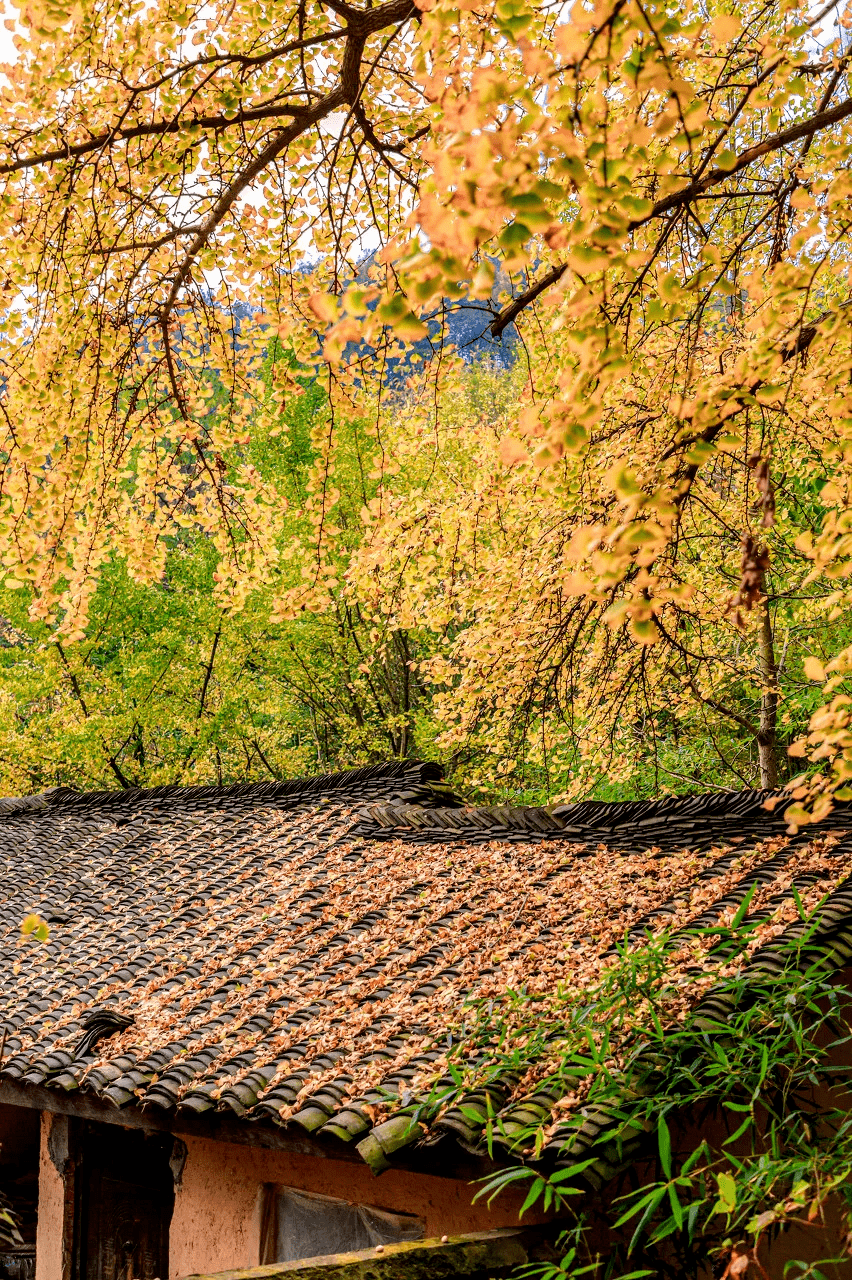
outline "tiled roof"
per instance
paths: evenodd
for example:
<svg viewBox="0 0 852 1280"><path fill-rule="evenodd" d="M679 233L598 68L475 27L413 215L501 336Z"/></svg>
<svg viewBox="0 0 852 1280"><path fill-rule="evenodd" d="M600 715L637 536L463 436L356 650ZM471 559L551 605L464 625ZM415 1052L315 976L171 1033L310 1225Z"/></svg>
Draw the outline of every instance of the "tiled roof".
<svg viewBox="0 0 852 1280"><path fill-rule="evenodd" d="M829 894L826 919L834 930L852 920L852 900L844 885L852 849L837 810L823 827L788 837L782 817L763 808L764 794L751 792L632 804L580 804L553 809L466 808L441 785L438 767L405 762L293 783L82 794L66 790L0 802L0 1021L5 1039L1 1077L62 1092L96 1095L118 1107L156 1108L162 1113L230 1111L249 1121L283 1124L335 1143L352 1143L376 1170L402 1145L450 1137L477 1151L488 1104L501 1110L506 1142L527 1115L547 1115L552 1102L520 1075L467 1098L415 1125L388 1102L410 1111L426 1082L442 1072L448 1029L462 1020L466 997L500 998L509 988L541 991L594 980L624 937L726 919L756 881L749 912L768 944L798 919L791 884L808 904ZM48 943L20 942L20 921L33 910L50 922Z"/></svg>

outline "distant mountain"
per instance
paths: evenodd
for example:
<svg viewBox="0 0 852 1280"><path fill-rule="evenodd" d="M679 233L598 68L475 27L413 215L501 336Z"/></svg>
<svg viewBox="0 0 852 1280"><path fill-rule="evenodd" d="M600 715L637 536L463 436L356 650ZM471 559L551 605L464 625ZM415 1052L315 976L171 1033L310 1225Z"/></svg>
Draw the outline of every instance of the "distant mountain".
<svg viewBox="0 0 852 1280"><path fill-rule="evenodd" d="M420 360L429 360L440 347L443 332L443 346L452 346L465 361L473 363L486 359L505 368L509 367L516 359L517 331L514 324L508 326L498 338L491 337L489 325L499 309L499 297L506 289L507 280L498 273L490 305L486 302L466 297L454 300L444 299L441 305L434 308L434 318L427 325L429 336L410 344L405 356L388 361L387 379L392 385L410 372L412 356L418 356ZM360 281L367 284L369 269L373 261L371 256L362 265L357 275ZM353 344L345 353L350 357L358 350L357 344Z"/></svg>

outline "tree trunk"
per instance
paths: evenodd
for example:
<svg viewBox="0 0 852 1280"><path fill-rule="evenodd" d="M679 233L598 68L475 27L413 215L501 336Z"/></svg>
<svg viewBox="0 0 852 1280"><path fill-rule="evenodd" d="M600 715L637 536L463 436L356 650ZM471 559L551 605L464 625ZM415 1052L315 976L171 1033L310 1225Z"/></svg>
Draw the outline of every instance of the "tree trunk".
<svg viewBox="0 0 852 1280"><path fill-rule="evenodd" d="M778 698L778 675L775 655L773 629L768 600L764 598L759 640L761 695L760 717L757 738L761 788L772 790L778 787L778 751L777 728Z"/></svg>

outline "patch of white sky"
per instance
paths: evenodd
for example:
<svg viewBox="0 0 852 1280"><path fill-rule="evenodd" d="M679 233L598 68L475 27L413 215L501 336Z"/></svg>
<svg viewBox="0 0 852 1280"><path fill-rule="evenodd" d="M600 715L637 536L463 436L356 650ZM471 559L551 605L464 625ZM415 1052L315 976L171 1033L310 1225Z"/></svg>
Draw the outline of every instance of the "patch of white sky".
<svg viewBox="0 0 852 1280"><path fill-rule="evenodd" d="M0 0L0 52L0 66L16 63L18 54L14 44L15 26L17 26L19 15L19 10L10 4L8 0Z"/></svg>
<svg viewBox="0 0 852 1280"><path fill-rule="evenodd" d="M844 5L840 0L832 0L827 4L822 0L822 3L814 3L810 9L811 19L818 18L816 24L806 38L811 53L818 55L834 40L839 38L841 46L845 51L850 45L850 31L847 24L852 14L852 6L848 3Z"/></svg>

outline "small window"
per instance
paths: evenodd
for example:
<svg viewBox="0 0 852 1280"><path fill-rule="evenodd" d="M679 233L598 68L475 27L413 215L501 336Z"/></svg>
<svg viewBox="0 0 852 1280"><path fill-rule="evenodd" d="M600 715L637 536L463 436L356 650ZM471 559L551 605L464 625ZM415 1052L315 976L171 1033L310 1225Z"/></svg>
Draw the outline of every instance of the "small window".
<svg viewBox="0 0 852 1280"><path fill-rule="evenodd" d="M424 1219L269 1183L264 1189L260 1263L284 1262L363 1249L380 1244L417 1240L424 1237Z"/></svg>

